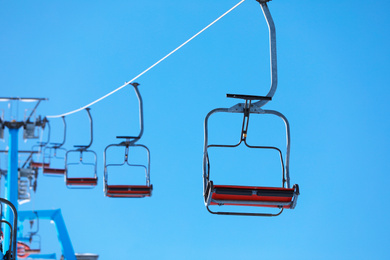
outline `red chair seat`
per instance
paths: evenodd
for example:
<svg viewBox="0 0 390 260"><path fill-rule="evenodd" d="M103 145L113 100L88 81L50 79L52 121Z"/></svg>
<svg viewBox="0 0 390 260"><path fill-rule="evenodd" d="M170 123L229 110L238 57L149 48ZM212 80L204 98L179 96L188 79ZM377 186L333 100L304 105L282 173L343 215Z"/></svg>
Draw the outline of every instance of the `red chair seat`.
<svg viewBox="0 0 390 260"><path fill-rule="evenodd" d="M294 195L294 188L265 187L245 186L221 185L214 185L211 194L211 198L210 205L226 205L249 206L272 207L277 207L290 208Z"/></svg>
<svg viewBox="0 0 390 260"><path fill-rule="evenodd" d="M65 173L65 169L54 168L50 168L44 167L43 170L43 174L49 174L60 175L64 175Z"/></svg>
<svg viewBox="0 0 390 260"><path fill-rule="evenodd" d="M36 168L48 167L51 165L48 163L37 162L31 161L30 164L30 166Z"/></svg>
<svg viewBox="0 0 390 260"><path fill-rule="evenodd" d="M67 178L66 181L66 185L71 186L96 186L97 184L97 178Z"/></svg>
<svg viewBox="0 0 390 260"><path fill-rule="evenodd" d="M152 186L142 185L107 185L106 188L106 195L109 197L128 197L139 198L152 196L151 195L153 187Z"/></svg>

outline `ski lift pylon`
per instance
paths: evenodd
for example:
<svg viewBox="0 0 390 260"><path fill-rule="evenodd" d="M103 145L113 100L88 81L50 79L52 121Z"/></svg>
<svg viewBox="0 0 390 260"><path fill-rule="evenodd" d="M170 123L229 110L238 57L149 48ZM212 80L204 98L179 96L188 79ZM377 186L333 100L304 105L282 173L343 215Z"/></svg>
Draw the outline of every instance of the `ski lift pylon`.
<svg viewBox="0 0 390 260"><path fill-rule="evenodd" d="M277 84L276 39L275 26L267 5L268 0L257 0L260 4L269 27L271 71L271 86L267 96L260 96L233 94L227 94L227 97L234 98L244 99L246 103L241 103L229 108L218 108L213 110L208 113L205 119L204 128L205 133L203 163L203 177L204 201L207 209L211 214L228 215L265 216L277 216L282 213L284 208L295 208L299 192L299 186L296 184L290 188L289 162L290 156L290 128L286 117L282 114L273 110L264 110L261 108L271 100L276 90ZM228 185L215 185L210 178L210 161L208 149L214 147L229 148L233 148L238 146L243 143L250 149L269 149L276 150L279 154L282 166L282 187L266 187L250 186ZM251 114L268 114L277 116L284 121L286 128L286 157L283 161L283 153L279 148L271 146L254 146L247 143L247 138L249 122L249 118ZM210 116L218 112L231 113L243 113L243 120L240 139L238 143L233 145L213 144L208 144L208 121ZM263 213L228 211L212 211L209 207L213 205L248 206L269 207L280 209L275 213Z"/></svg>
<svg viewBox="0 0 390 260"><path fill-rule="evenodd" d="M90 140L89 144L85 145L73 145L77 149L67 151L65 155L65 183L68 188L92 188L96 186L98 178L97 177L97 156L94 151L89 149L93 142L93 122L92 117L90 112L90 108L85 108L89 118L90 124ZM92 166L93 170L92 177L69 177L69 166L72 165ZM73 153L79 153L79 162L69 162L69 155ZM94 159L90 162L84 162L84 154L90 154Z"/></svg>
<svg viewBox="0 0 390 260"><path fill-rule="evenodd" d="M118 144L112 144L107 146L104 151L104 190L105 196L111 197L132 198L137 198L150 197L152 193L153 187L150 183L150 152L148 148L144 145L135 143L142 137L144 129L143 118L143 105L142 98L138 89L139 83L129 83L134 87L139 103L140 131L139 136L117 136L118 139L124 139L126 140ZM125 166L126 165L132 167L139 167L145 170L146 184L144 185L128 185L118 184L120 185L108 184L109 174L108 168L118 166ZM140 147L146 150L147 156L147 164L137 164L129 163L129 147ZM117 164L111 164L107 163L107 151L112 147L124 147L125 151L124 162Z"/></svg>

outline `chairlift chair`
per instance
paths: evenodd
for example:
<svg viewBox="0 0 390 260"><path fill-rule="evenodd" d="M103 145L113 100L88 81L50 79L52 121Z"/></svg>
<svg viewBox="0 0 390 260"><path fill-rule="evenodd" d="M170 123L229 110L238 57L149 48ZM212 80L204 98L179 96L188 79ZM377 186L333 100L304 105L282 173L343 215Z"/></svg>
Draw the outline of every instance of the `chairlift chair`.
<svg viewBox="0 0 390 260"><path fill-rule="evenodd" d="M208 113L205 119L204 128L205 133L203 163L203 179L204 199L205 205L208 211L213 214L224 215L265 216L277 216L281 214L285 208L293 209L296 205L299 192L299 187L296 183L292 188L290 185L289 164L290 154L290 128L286 117L282 114L273 110L265 110L260 108L271 101L276 89L277 83L276 43L275 27L267 5L268 0L257 0L260 4L269 27L270 33L271 75L271 86L269 92L266 96L260 96L233 94L227 94L227 98L236 98L245 100L245 103L239 103L232 107L228 108L218 108L213 110ZM282 166L282 183L281 187L266 187L252 186L230 185L215 185L210 178L210 160L208 152L210 148L216 147L227 148L232 148L237 147L243 143L250 149L269 149L276 150L279 154ZM254 146L247 143L247 138L249 122L249 118L251 114L267 114L274 115L282 119L286 126L286 158L283 160L283 153L279 148L271 146ZM243 113L243 120L240 139L238 143L233 145L213 144L208 144L208 121L211 115L217 113ZM269 207L280 209L275 213L262 212L258 213L246 210L249 207L241 207L242 211L214 211L209 208L214 205L245 206Z"/></svg>
<svg viewBox="0 0 390 260"><path fill-rule="evenodd" d="M47 125L48 132L46 141L41 141L32 147L32 151L36 151L32 153L31 154L31 159L29 165L32 168L46 168L50 166L50 164L46 162L44 162L43 157L41 160L40 158L36 159L34 157L35 154L39 155L38 156L42 154L45 147L49 144L50 140L51 129L50 124L46 117L42 120L38 120L37 126L39 126L44 130Z"/></svg>
<svg viewBox="0 0 390 260"><path fill-rule="evenodd" d="M92 117L90 112L90 108L85 108L88 115L90 123L90 141L88 145L73 145L77 149L67 151L65 155L65 183L68 188L92 188L96 186L98 181L97 174L97 155L93 150L89 150L89 148L92 144L93 140L93 122ZM86 166L92 166L93 170L90 177L69 177L69 165ZM74 153L79 154L79 162L69 162L69 155ZM84 162L84 154L90 154L94 159L90 162Z"/></svg>
<svg viewBox="0 0 390 260"><path fill-rule="evenodd" d="M64 130L63 139L61 143L51 143L44 148L43 151L43 169L42 171L45 176L63 177L65 173L65 167L60 168L56 168L50 167L52 159L56 159L64 161L66 157L60 157L57 153L62 151L64 154L68 151L62 146L65 144L66 138L66 123L64 115L62 118L63 126Z"/></svg>
<svg viewBox="0 0 390 260"><path fill-rule="evenodd" d="M117 136L118 139L124 139L126 140L118 144L112 144L107 146L104 151L104 190L105 196L109 197L132 198L138 198L149 197L152 195L153 185L150 184L150 152L148 148L144 145L135 143L140 140L143 134L144 129L143 120L143 105L142 98L138 89L139 83L131 83L136 93L139 103L140 131L139 136ZM108 183L109 177L109 168L114 167L127 166L132 167L136 167L144 169L145 173L146 181L146 185L111 184ZM140 147L146 150L147 156L147 164L134 164L129 162L129 147ZM107 151L114 147L125 147L125 153L123 162L118 164L108 163L107 160Z"/></svg>

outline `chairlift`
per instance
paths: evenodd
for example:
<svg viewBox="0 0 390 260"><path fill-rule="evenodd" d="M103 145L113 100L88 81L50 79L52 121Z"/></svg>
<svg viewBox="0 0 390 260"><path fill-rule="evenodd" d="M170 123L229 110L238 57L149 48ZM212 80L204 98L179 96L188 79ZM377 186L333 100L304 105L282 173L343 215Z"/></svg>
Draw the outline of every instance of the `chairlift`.
<svg viewBox="0 0 390 260"><path fill-rule="evenodd" d="M148 148L144 145L135 143L140 140L143 134L144 129L143 120L143 105L142 98L138 89L139 83L129 83L133 86L139 102L140 131L139 136L117 136L118 139L124 139L126 140L118 144L112 144L107 146L104 151L104 190L105 196L110 197L133 198L138 198L149 197L152 195L153 185L150 184L150 152ZM146 183L145 185L111 184L108 183L109 177L109 167L117 167L126 166L126 165L134 169L135 167L144 169L145 173ZM147 164L134 164L129 162L129 147L140 147L146 150L147 156ZM113 147L124 147L125 149L124 159L122 163L117 164L107 162L107 151Z"/></svg>
<svg viewBox="0 0 390 260"><path fill-rule="evenodd" d="M206 115L204 126L205 136L204 145L203 168L203 177L204 201L207 209L211 214L226 215L263 216L277 216L281 214L285 208L293 209L296 205L299 192L299 187L296 183L292 188L290 185L289 164L290 154L290 128L286 117L282 114L273 110L265 110L261 108L271 100L276 90L277 84L276 43L275 27L267 5L268 0L257 0L260 4L269 27L270 32L271 72L271 86L267 96L261 96L234 94L227 94L227 98L236 98L245 100L245 103L239 103L232 107L228 108L218 108L211 111ZM281 187L266 187L252 186L230 185L215 185L210 178L210 160L208 152L210 148L216 147L225 148L232 148L237 147L242 143L250 149L261 149L276 150L279 154L282 167L282 183ZM254 146L247 143L249 120L250 114L267 114L274 115L282 119L286 126L286 158L283 160L283 153L279 148L272 146ZM211 115L219 112L226 113L243 113L243 118L240 141L236 144L231 145L219 144L208 144L208 121ZM242 211L214 211L209 208L214 205L223 206L223 205L236 206L249 206L247 207L241 207ZM264 212L258 213L246 210L251 206L277 208L279 212L273 213Z"/></svg>
<svg viewBox="0 0 390 260"><path fill-rule="evenodd" d="M66 157L61 157L58 152L63 152L64 154L68 151L62 146L65 144L66 138L66 123L64 115L62 118L63 126L64 130L63 139L61 143L51 143L44 148L43 151L43 169L42 171L45 176L63 177L65 173L65 167L60 168L56 168L50 167L52 159L53 160L60 160L64 161Z"/></svg>
<svg viewBox="0 0 390 260"><path fill-rule="evenodd" d="M97 157L96 153L92 150L87 149L92 145L93 139L93 122L92 117L90 112L90 108L85 108L88 115L90 123L90 141L88 145L73 145L77 149L67 151L65 155L65 182L68 188L92 188L96 186L98 178L97 177ZM93 177L69 177L69 165L86 166L92 166L93 170L94 171L89 175ZM79 162L69 162L69 155L74 153L79 154ZM90 154L94 158L92 162L85 162L84 157L86 154Z"/></svg>

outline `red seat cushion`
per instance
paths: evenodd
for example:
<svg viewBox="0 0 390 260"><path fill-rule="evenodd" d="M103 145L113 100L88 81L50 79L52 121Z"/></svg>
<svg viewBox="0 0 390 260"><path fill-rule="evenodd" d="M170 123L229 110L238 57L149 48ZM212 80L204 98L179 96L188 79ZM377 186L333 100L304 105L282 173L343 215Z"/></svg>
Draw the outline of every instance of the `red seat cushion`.
<svg viewBox="0 0 390 260"><path fill-rule="evenodd" d="M107 185L106 188L106 195L110 197L132 197L139 198L149 196L151 196L152 188L152 186L142 185Z"/></svg>
<svg viewBox="0 0 390 260"><path fill-rule="evenodd" d="M54 174L61 175L65 174L65 169L51 168L44 167L43 170L43 174Z"/></svg>
<svg viewBox="0 0 390 260"><path fill-rule="evenodd" d="M66 181L66 185L83 186L96 186L97 184L97 178L67 178Z"/></svg>
<svg viewBox="0 0 390 260"><path fill-rule="evenodd" d="M221 185L214 185L212 192L212 199L209 205L217 205L221 203L225 205L255 206L272 207L278 207L282 206L289 209L290 205L283 205L292 201L294 194L294 189L292 188L267 187L245 186ZM263 204L260 202L266 202ZM219 202L212 201L214 200Z"/></svg>
<svg viewBox="0 0 390 260"><path fill-rule="evenodd" d="M48 163L37 162L31 161L30 166L35 168L48 167L51 165Z"/></svg>

